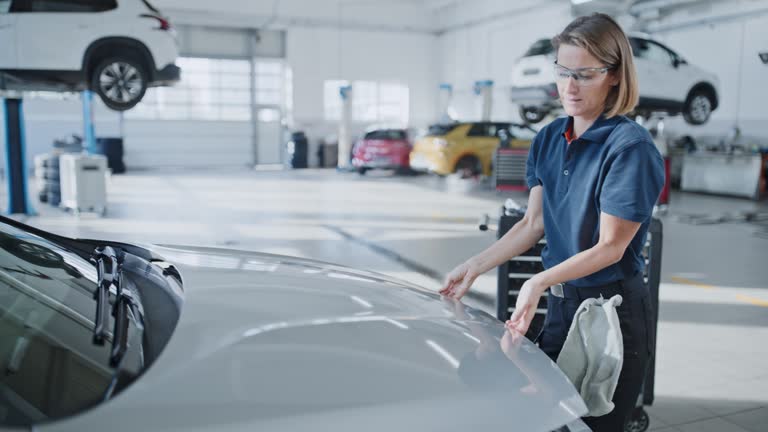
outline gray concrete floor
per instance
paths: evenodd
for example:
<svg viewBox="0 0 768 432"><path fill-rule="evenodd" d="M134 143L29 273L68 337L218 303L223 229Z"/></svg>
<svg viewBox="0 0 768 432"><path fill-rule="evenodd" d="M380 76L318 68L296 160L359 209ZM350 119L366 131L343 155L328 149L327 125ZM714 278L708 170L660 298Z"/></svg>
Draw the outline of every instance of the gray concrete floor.
<svg viewBox="0 0 768 432"><path fill-rule="evenodd" d="M396 177L387 172L373 172L365 176L332 170L254 171L244 169L228 171L141 172L111 177L109 188L109 208L105 218L85 214L78 217L36 202L37 216L19 218L33 225L64 235L157 243L209 245L307 257L380 272L436 289L442 276L460 262L491 244L496 234L477 230L477 220L483 212L496 216L504 199L511 197L524 204L526 193L497 193L486 183L428 176ZM743 212L768 212L768 205L740 199L679 193L673 193L668 213L663 216L664 232L655 400L649 410L652 431L768 431L768 232L768 222L738 221ZM495 270L479 278L467 302L494 313L495 275ZM700 224L702 215L722 219L720 223ZM4 185L0 193L0 204L7 202Z"/></svg>

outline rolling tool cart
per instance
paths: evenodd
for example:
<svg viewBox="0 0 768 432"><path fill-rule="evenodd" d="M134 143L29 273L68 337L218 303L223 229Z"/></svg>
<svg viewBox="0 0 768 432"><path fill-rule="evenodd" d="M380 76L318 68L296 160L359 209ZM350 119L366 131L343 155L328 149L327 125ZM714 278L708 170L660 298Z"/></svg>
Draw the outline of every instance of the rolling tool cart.
<svg viewBox="0 0 768 432"><path fill-rule="evenodd" d="M502 129L499 133L500 139L500 145L495 151L493 158L493 171L492 178L494 188L498 191L525 191L527 188L525 181L526 163L528 157L530 144L513 146L509 134Z"/></svg>
<svg viewBox="0 0 768 432"><path fill-rule="evenodd" d="M632 421L627 427L627 432L643 432L649 428L649 418L643 407L652 405L654 398L656 337L657 330L662 240L662 222L654 217L650 224L644 252L646 265L645 269L644 280L648 287L655 314L652 318L652 336L653 345L645 380ZM533 248L499 266L497 278L497 318L502 321L508 320L514 310L519 291L525 281L544 269L541 258L541 253L546 244L546 239L541 239ZM512 200L507 200L501 211L498 221L497 238L501 238L505 234L524 216L526 210ZM535 339L543 327L547 309L547 295L543 295L539 301L537 311L526 335L531 340ZM490 218L486 215L481 219L479 227L481 231L488 231Z"/></svg>

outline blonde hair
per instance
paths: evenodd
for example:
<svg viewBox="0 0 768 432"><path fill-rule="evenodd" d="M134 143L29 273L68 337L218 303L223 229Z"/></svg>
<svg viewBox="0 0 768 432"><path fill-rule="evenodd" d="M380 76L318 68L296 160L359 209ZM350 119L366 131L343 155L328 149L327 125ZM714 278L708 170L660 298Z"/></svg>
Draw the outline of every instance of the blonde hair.
<svg viewBox="0 0 768 432"><path fill-rule="evenodd" d="M591 15L576 18L560 33L552 39L552 44L556 53L561 44L573 45L584 49L605 65L614 68L609 72L615 74L618 78L618 84L612 88L606 99L605 106L605 114L607 118L631 112L637 105L639 97L638 81L631 48L628 38L617 22L607 15L600 13L595 13Z"/></svg>

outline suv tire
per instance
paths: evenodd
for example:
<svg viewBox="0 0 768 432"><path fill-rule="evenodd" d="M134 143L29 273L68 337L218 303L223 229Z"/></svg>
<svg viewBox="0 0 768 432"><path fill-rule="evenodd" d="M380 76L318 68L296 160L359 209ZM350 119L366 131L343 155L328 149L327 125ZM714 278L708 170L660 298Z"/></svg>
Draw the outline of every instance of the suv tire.
<svg viewBox="0 0 768 432"><path fill-rule="evenodd" d="M541 107L529 106L521 106L519 110L519 114L522 120L527 123L534 124L541 122L545 118L549 111Z"/></svg>
<svg viewBox="0 0 768 432"><path fill-rule="evenodd" d="M94 69L91 75L91 89L98 94L106 106L116 111L124 111L134 107L143 97L148 87L148 74L147 69L143 63L133 58L117 57L109 57L100 61Z"/></svg>
<svg viewBox="0 0 768 432"><path fill-rule="evenodd" d="M701 125L707 122L713 110L714 102L710 93L702 89L698 89L691 92L686 100L683 110L683 116L686 122L692 125Z"/></svg>

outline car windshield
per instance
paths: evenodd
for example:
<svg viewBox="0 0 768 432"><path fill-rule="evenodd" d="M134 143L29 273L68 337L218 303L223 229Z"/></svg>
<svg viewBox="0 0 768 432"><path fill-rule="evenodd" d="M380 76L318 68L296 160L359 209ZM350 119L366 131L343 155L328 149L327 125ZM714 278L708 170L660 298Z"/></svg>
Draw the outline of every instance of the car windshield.
<svg viewBox="0 0 768 432"><path fill-rule="evenodd" d="M426 136L442 136L448 134L458 126L458 124L435 124L429 126Z"/></svg>
<svg viewBox="0 0 768 432"><path fill-rule="evenodd" d="M366 133L364 139L369 140L406 140L406 135L405 131L401 130L391 129L386 130L379 130L373 131Z"/></svg>
<svg viewBox="0 0 768 432"><path fill-rule="evenodd" d="M550 39L539 39L528 49L524 55L526 57L531 56L546 55L552 53L554 50Z"/></svg>
<svg viewBox="0 0 768 432"><path fill-rule="evenodd" d="M92 342L96 304L94 294L97 284L97 271L95 266L81 257L47 240L6 224L0 221L0 354L3 360L4 370L0 380L0 426L26 426L78 413L102 401L116 372L109 364L111 344L96 345ZM133 344L125 358L121 369L139 370L141 362L139 352L141 344ZM114 318L110 315L107 324L107 341L111 343Z"/></svg>

